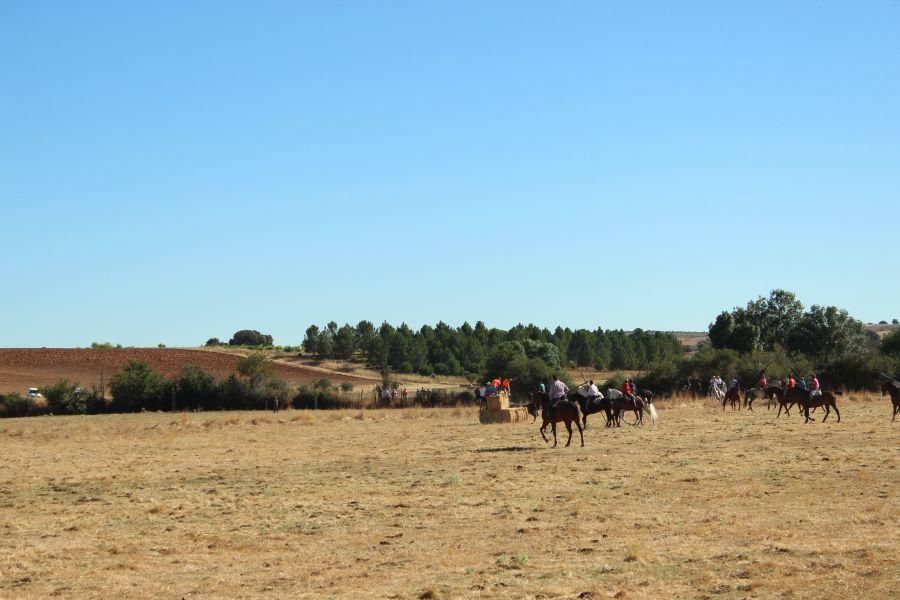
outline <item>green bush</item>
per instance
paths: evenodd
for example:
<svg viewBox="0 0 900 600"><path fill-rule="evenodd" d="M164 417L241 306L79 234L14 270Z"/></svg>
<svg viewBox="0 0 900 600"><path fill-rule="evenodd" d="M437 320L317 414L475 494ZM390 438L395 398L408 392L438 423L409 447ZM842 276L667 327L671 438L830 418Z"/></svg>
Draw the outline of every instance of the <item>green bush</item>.
<svg viewBox="0 0 900 600"><path fill-rule="evenodd" d="M112 409L117 412L138 412L142 410L154 411L166 408L165 402L169 387L164 379L152 370L148 363L139 361L131 360L122 370L112 376L110 383L110 390L113 398Z"/></svg>
<svg viewBox="0 0 900 600"><path fill-rule="evenodd" d="M254 330L238 330L232 337L228 343L233 346L249 346L253 347L260 346L272 346L273 340L271 335L262 334L258 331Z"/></svg>
<svg viewBox="0 0 900 600"><path fill-rule="evenodd" d="M195 366L190 365L183 368L179 375L173 379L175 394L175 406L177 410L211 410L218 409L222 407L219 391L219 387L212 375Z"/></svg>
<svg viewBox="0 0 900 600"><path fill-rule="evenodd" d="M435 370L431 365L426 363L418 370L419 374L425 376L430 377L435 374Z"/></svg>
<svg viewBox="0 0 900 600"><path fill-rule="evenodd" d="M292 406L297 409L338 409L356 407L355 401L342 397L334 392L308 385L301 385L292 400Z"/></svg>
<svg viewBox="0 0 900 600"><path fill-rule="evenodd" d="M67 380L61 379L55 384L41 388L41 393L46 399L49 412L53 414L65 415L68 414L87 414L87 409L88 395L87 391L80 388L73 384L70 384Z"/></svg>
<svg viewBox="0 0 900 600"><path fill-rule="evenodd" d="M320 391L328 391L333 389L333 386L331 382L328 378L323 377L314 382L313 388Z"/></svg>
<svg viewBox="0 0 900 600"><path fill-rule="evenodd" d="M21 417L28 416L31 412L30 410L32 403L28 398L18 393L14 392L9 394L0 396L0 417Z"/></svg>

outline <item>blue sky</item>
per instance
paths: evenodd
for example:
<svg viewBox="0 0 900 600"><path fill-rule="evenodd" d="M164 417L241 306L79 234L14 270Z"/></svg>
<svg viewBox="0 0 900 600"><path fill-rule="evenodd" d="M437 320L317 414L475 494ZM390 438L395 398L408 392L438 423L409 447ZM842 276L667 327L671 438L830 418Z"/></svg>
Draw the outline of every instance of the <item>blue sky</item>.
<svg viewBox="0 0 900 600"><path fill-rule="evenodd" d="M411 323L481 321L503 328L525 321L550 326L703 330L716 314L779 287L795 291L805 304L836 304L866 322L900 317L897 234L900 188L900 6L895 2L258 2L5 2L0 5L0 199L3 233L0 346L76 346L104 340L130 345L192 345L248 327L271 333L280 344L298 343L307 324L367 320Z"/></svg>

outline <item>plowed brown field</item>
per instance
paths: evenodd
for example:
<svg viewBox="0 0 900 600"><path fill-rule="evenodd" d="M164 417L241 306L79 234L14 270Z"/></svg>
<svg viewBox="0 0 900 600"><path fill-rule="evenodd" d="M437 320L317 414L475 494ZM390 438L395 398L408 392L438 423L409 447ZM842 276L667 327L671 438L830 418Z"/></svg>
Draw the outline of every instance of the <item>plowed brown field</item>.
<svg viewBox="0 0 900 600"><path fill-rule="evenodd" d="M190 349L150 348L92 349L65 349L42 348L38 349L0 349L0 393L17 392L24 393L28 387L37 387L52 384L62 378L86 386L100 383L101 372L107 379L133 359L147 362L156 371L166 376L172 376L188 365L198 366L217 377L223 378L235 372L240 356L229 353ZM329 373L301 366L276 363L275 371L277 376L296 385L310 382L325 376L334 382L371 383L368 378L338 373Z"/></svg>

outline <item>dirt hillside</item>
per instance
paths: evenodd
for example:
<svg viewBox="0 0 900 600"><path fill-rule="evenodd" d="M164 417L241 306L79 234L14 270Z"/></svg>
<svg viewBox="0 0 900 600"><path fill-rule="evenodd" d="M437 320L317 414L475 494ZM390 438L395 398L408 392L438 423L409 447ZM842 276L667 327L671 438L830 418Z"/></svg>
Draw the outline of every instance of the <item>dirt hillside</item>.
<svg viewBox="0 0 900 600"><path fill-rule="evenodd" d="M221 352L211 352L193 349L151 348L95 349L72 349L52 348L16 349L0 349L0 394L16 391L23 393L30 387L38 387L54 383L62 378L86 386L99 383L102 373L107 379L133 359L148 362L153 369L165 376L172 376L188 365L195 365L218 377L223 378L235 373L240 355ZM336 384L346 381L355 384L372 384L371 378L355 375L330 372L277 362L275 367L276 375L289 383L298 385L326 377Z"/></svg>

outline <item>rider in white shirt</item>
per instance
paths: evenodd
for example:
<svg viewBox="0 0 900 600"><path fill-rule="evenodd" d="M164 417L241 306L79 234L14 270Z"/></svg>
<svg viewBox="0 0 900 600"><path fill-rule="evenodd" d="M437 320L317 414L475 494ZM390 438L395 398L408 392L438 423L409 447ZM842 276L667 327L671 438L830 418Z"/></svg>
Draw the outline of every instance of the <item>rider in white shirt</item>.
<svg viewBox="0 0 900 600"><path fill-rule="evenodd" d="M594 381L590 379L587 394L587 398L588 402L596 402L603 398L602 394L594 383Z"/></svg>

